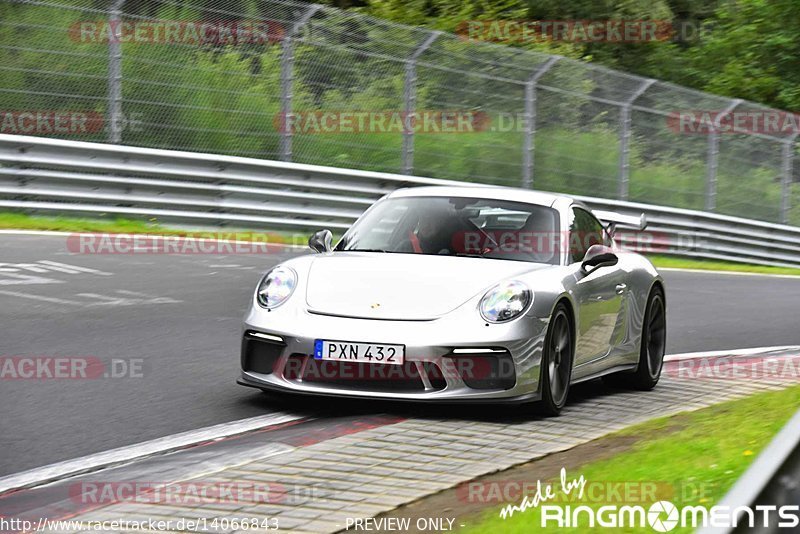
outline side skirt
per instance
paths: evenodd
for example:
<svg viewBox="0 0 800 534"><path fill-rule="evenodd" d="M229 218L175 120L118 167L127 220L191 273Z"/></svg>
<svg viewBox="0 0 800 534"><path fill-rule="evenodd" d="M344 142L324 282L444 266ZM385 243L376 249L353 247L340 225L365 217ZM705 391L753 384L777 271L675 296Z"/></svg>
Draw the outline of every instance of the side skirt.
<svg viewBox="0 0 800 534"><path fill-rule="evenodd" d="M599 378L606 375L611 374L618 372L625 371L635 371L637 367L638 363L636 364L632 364L620 365L616 366L588 375L582 377L571 381L571 384L575 384Z"/></svg>

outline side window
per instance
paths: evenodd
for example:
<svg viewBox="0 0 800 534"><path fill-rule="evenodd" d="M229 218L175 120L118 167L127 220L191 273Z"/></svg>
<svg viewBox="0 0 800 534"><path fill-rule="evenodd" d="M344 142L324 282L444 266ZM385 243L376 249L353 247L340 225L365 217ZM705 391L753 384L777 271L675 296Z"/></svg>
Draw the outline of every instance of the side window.
<svg viewBox="0 0 800 534"><path fill-rule="evenodd" d="M571 210L571 218L569 242L570 257L571 263L580 262L584 257L586 252L592 245L599 244L604 244L604 240L605 232L600 222L591 214L582 208L574 207Z"/></svg>

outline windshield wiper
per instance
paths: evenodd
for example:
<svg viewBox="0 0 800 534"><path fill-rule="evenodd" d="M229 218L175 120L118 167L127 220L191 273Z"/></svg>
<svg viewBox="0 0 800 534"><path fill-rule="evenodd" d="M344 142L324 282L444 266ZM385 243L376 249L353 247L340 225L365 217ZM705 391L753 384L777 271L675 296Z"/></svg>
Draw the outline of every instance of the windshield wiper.
<svg viewBox="0 0 800 534"><path fill-rule="evenodd" d="M357 248L355 249L347 249L343 251L356 252L373 252L386 253L390 253L392 252L384 249L371 249L363 248L365 249Z"/></svg>
<svg viewBox="0 0 800 534"><path fill-rule="evenodd" d="M486 247L480 252L458 252L454 255L458 256L473 257L477 257L482 258L487 257L487 255L497 250L497 247Z"/></svg>

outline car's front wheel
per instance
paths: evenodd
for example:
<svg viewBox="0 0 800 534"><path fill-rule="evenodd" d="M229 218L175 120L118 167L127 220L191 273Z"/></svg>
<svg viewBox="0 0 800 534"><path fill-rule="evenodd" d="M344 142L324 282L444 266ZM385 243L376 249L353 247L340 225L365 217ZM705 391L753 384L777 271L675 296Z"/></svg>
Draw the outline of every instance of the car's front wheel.
<svg viewBox="0 0 800 534"><path fill-rule="evenodd" d="M564 303L559 303L555 309L551 318L546 337L542 357L540 386L541 392L541 400L538 405L539 411L546 415L557 416L566 403L570 385L574 348L574 338L567 308Z"/></svg>

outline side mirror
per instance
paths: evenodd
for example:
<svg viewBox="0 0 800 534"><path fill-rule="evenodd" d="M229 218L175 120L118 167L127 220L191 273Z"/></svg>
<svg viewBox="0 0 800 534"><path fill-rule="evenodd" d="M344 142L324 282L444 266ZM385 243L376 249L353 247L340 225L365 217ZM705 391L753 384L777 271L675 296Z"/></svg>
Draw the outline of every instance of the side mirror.
<svg viewBox="0 0 800 534"><path fill-rule="evenodd" d="M308 244L310 248L316 252L330 252L332 249L332 235L331 231L324 229L313 234L309 239Z"/></svg>
<svg viewBox="0 0 800 534"><path fill-rule="evenodd" d="M587 251L581 266L581 271L587 274L601 267L613 266L617 264L619 260L617 255L608 247L601 245L592 245Z"/></svg>

